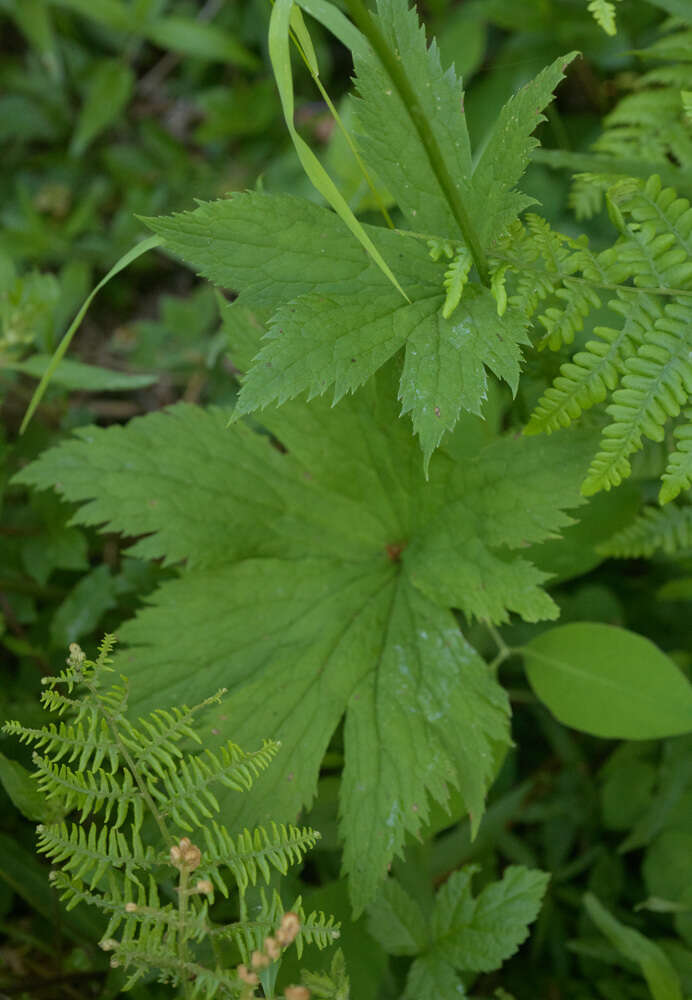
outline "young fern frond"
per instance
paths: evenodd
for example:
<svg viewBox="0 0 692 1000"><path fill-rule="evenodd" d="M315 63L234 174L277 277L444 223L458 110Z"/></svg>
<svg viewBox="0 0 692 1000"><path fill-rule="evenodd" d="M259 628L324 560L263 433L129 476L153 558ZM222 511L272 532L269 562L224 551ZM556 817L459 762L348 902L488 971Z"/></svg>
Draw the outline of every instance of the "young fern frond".
<svg viewBox="0 0 692 1000"><path fill-rule="evenodd" d="M548 346L552 350L558 350L561 346L572 343L576 333L583 328L584 320L592 309L600 307L601 300L593 288L579 285L569 278L564 278L563 287L555 291L555 297L565 304L561 307L550 306L538 319L545 329L545 333L538 343L538 347Z"/></svg>
<svg viewBox="0 0 692 1000"><path fill-rule="evenodd" d="M595 456L583 485L585 495L616 486L631 473L629 456L641 448L643 436L660 443L665 437L664 427L668 420L678 415L692 393L692 362L690 358L692 313L692 297L687 304L671 303L665 306L650 332L647 340L632 357L625 362L621 388L616 390L607 411L614 420L604 429L599 453Z"/></svg>
<svg viewBox="0 0 692 1000"><path fill-rule="evenodd" d="M213 927L210 931L210 938L218 940L231 940L241 945L248 954L261 947L266 936L271 933L272 929L280 925L286 914L279 895L275 890L268 898L263 887L260 891L260 901L246 921L222 926ZM288 912L294 914L298 917L299 928L294 940L297 954L301 957L305 946L315 945L322 950L339 939L339 926L334 920L333 916L327 916L321 911L312 911L306 915L300 895L293 902Z"/></svg>
<svg viewBox="0 0 692 1000"><path fill-rule="evenodd" d="M460 302L473 262L471 255L466 248L462 247L457 253L445 272L443 284L446 291L446 295L442 310L442 315L446 320L453 314Z"/></svg>
<svg viewBox="0 0 692 1000"><path fill-rule="evenodd" d="M617 533L599 547L599 551L606 556L621 558L634 558L649 557L658 551L670 556L692 549L692 506L676 506L672 504L662 508L647 506L633 523Z"/></svg>
<svg viewBox="0 0 692 1000"><path fill-rule="evenodd" d="M635 170L639 162L649 169L639 176L645 176L659 168L666 171L669 183L675 184L674 174L680 172L679 186L686 183L685 193L689 194L689 169L692 164L692 120L686 113L684 93L688 89L692 65L692 29L670 19L663 27L664 35L638 55L655 63L654 69L633 78L634 92L624 96L605 118L603 131L592 147L599 164L593 171L581 171L574 176L570 202L578 218L590 218L601 209L604 195L620 174ZM561 165L570 166L570 154L564 154Z"/></svg>
<svg viewBox="0 0 692 1000"><path fill-rule="evenodd" d="M609 35L616 35L615 12L615 4L610 0L589 0L588 9L601 28Z"/></svg>
<svg viewBox="0 0 692 1000"><path fill-rule="evenodd" d="M65 671L47 680L42 700L47 709L73 717L41 729L29 729L11 721L3 730L34 746L35 780L46 798L59 800L66 813L78 812L77 822L64 821L38 826L38 850L56 866L50 879L68 909L85 902L96 907L109 922L100 944L113 954L111 964L129 973L128 987L155 969L160 980L180 987L186 1000L195 996L246 998L254 976L241 961L237 969L205 968L195 948L211 937L228 940L232 964L263 947L278 925L277 942L271 948L271 962L280 960L281 950L298 939L325 947L339 935L332 918L313 914L303 928L303 913L285 913L278 894L261 905L256 919L247 920L244 896L247 886L269 881L273 869L284 875L320 838L314 830L274 824L268 829L243 830L233 836L214 819L220 809L213 785L245 793L273 759L280 745L269 740L248 754L231 742L190 755L184 743L203 742L195 727L195 713L220 698L223 691L194 708L158 709L133 725L127 718L127 682L105 686L114 639L107 636L93 662L73 643ZM216 928L209 915L209 903L216 885L226 897L234 884L240 895L240 922ZM177 871L178 881L173 899L162 899L162 888ZM158 847L151 843L152 830L144 822L150 812L161 833ZM178 839L179 829L191 833L197 843L185 836ZM196 845L206 840L205 850Z"/></svg>
<svg viewBox="0 0 692 1000"><path fill-rule="evenodd" d="M684 490L692 488L692 407L684 410L684 421L676 427L673 433L676 443L675 449L670 454L667 467L662 477L663 484L659 496L659 501L663 504L677 496Z"/></svg>
<svg viewBox="0 0 692 1000"><path fill-rule="evenodd" d="M161 806L161 814L164 818L170 816L183 829L190 832L197 823L199 814L209 820L220 809L219 804L210 787L215 782L235 791L249 790L254 780L269 764L280 748L276 742L265 741L262 747L248 755L230 741L214 752L207 748L202 754L188 757L163 773L161 783L151 785L151 795Z"/></svg>
<svg viewBox="0 0 692 1000"><path fill-rule="evenodd" d="M562 275L571 268L581 272L580 278L562 278L562 288L555 293L569 303L561 318L566 325L569 315L580 312L577 294L584 288L621 286L608 306L622 317L621 329L596 328L597 340L590 340L570 362L561 366L560 375L538 402L525 433L549 432L568 425L589 407L605 400L612 393L611 403L605 408L612 421L604 430L599 452L594 458L582 490L587 495L616 486L631 473L630 456L642 447L643 437L660 442L665 438L665 425L686 406L692 393L691 329L692 311L692 207L654 176L643 182L631 178L620 182L608 192L610 214L621 234L614 246L594 256L586 246L573 246L569 257L566 245L559 246L559 238L535 227L532 236L547 269L558 267ZM673 499L687 483L688 449L684 443L667 471L662 500ZM595 292L586 297L587 306L601 301ZM551 315L556 325L561 317Z"/></svg>
<svg viewBox="0 0 692 1000"><path fill-rule="evenodd" d="M527 434L554 431L567 426L580 417L582 412L605 400L609 391L613 391L619 382L625 360L635 353L638 345L643 341L646 329L645 320L641 313L649 302L655 310L656 304L642 296L638 299L639 310L637 314L629 305L616 301L609 302L611 309L622 312L624 319L622 328L596 327L593 333L600 339L587 341L583 350L574 355L571 361L563 364L552 386L547 389L537 405L525 430Z"/></svg>
<svg viewBox="0 0 692 1000"><path fill-rule="evenodd" d="M269 882L272 868L285 875L290 864L299 862L303 854L314 847L319 837L312 829L272 823L270 831L260 827L251 832L246 830L233 838L224 827L214 822L204 830L207 847L205 854L205 870L225 896L229 892L219 870L219 866L226 866L231 871L234 881L242 891L250 884L255 885L260 875Z"/></svg>
<svg viewBox="0 0 692 1000"><path fill-rule="evenodd" d="M61 823L39 826L38 833L37 849L74 878L85 881L93 888L110 868L122 871L125 881L139 882L136 872L154 868L157 864L157 855L151 846L144 846L137 831L133 828L129 840L126 834L112 826L99 827L93 823L87 831L82 825Z"/></svg>

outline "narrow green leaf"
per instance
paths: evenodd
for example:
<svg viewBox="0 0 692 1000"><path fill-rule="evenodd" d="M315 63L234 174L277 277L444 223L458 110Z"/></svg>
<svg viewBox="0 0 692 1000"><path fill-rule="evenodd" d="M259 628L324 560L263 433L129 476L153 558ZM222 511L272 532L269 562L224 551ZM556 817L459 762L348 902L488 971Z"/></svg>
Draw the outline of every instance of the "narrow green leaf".
<svg viewBox="0 0 692 1000"><path fill-rule="evenodd" d="M601 931L623 957L639 966L649 988L653 1000L683 1000L682 988L678 974L661 948L638 931L621 923L608 911L592 893L587 893L584 897L584 904L591 918Z"/></svg>
<svg viewBox="0 0 692 1000"><path fill-rule="evenodd" d="M221 61L247 69L257 69L260 64L259 59L239 42L233 35L216 25L202 22L196 19L176 16L167 16L145 24L142 30L149 41L162 48L187 56L213 61Z"/></svg>
<svg viewBox="0 0 692 1000"><path fill-rule="evenodd" d="M332 207L388 279L408 302L408 297L382 256L350 209L347 203L312 150L297 132L294 122L294 105L293 84L289 45L291 14L294 0L276 0L271 16L269 32L269 53L279 92L286 125L301 163L312 184Z"/></svg>
<svg viewBox="0 0 692 1000"><path fill-rule="evenodd" d="M96 286L88 296L65 334L60 342L33 395L23 419L20 429L20 434L24 433L43 396L56 368L64 356L92 301L98 292L114 277L138 258L161 243L161 239L157 235L142 241L123 255L100 282Z"/></svg>
<svg viewBox="0 0 692 1000"><path fill-rule="evenodd" d="M63 359L54 370L52 377L53 383L67 390L89 392L128 391L147 387L155 383L158 377L150 374L137 374L113 370L72 360ZM5 367L39 379L44 375L52 359L49 355L36 354L25 361L5 363Z"/></svg>
<svg viewBox="0 0 692 1000"><path fill-rule="evenodd" d="M395 955L415 955L425 949L429 938L425 917L418 904L405 890L396 879L389 878L383 884L376 898L367 910L369 931L388 953Z"/></svg>
<svg viewBox="0 0 692 1000"><path fill-rule="evenodd" d="M103 59L98 62L96 70L89 84L70 147L71 156L80 157L96 137L118 118L130 99L134 86L135 76L130 66L118 59Z"/></svg>
<svg viewBox="0 0 692 1000"><path fill-rule="evenodd" d="M536 694L562 723L600 737L616 739L654 739L682 734L692 730L692 687L674 663L649 640L625 629L598 623L574 623L550 629L529 642L522 650L529 680Z"/></svg>

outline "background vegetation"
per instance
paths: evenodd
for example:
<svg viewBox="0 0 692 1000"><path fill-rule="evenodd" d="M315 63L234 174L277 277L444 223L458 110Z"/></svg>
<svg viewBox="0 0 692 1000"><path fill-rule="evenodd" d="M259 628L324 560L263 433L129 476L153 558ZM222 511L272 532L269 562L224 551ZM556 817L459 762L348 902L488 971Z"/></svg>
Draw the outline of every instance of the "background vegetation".
<svg viewBox="0 0 692 1000"><path fill-rule="evenodd" d="M78 428L115 426L181 401L229 409L238 393L235 331L221 321L218 293L166 253L148 253L111 281L96 299L24 435L19 428L41 373L85 296L117 259L148 233L141 217L167 215L245 188L321 201L299 164L284 123L267 50L270 4L264 0L194 3L178 0L0 0L3 57L0 68L0 398L3 429L0 441L0 717L40 728L48 717L39 699L41 678L61 671L69 643L78 642L92 655L104 633L118 630L162 583L178 579L178 561L130 551L138 533L99 532L54 492L35 492L12 477ZM561 1000L674 1000L692 996L692 745L688 736L624 743L582 734L559 723L535 696L517 656L502 663L502 681L511 699L513 744L489 793L487 810L474 839L460 802L432 812L422 841L410 835L391 871L398 881L354 919L337 834L337 798L343 759L343 732L338 728L323 761L316 804L299 819L323 835L313 850L284 876L273 870L268 883L288 902L301 895L305 910L335 914L354 1000L401 997L420 949L398 926L410 899L427 901L467 864L477 865L475 895L521 865L551 875L530 939L509 962L459 966L465 987L473 997ZM576 238L585 232L596 252L612 245L618 206L603 195L614 177L658 175L684 198L692 193L692 131L679 96L692 91L689 11L685 2L632 0L612 5L574 0L428 0L418 5L429 36L437 37L443 65L454 64L465 85L464 112L474 149L482 149L506 99L561 54L580 50L536 134L541 142L521 184L556 231ZM689 678L692 667L688 612L692 586L692 529L688 490L683 488L664 524L655 505L674 434L669 430L633 457L628 482L592 500L566 549L546 542L550 593L564 623L589 621L626 627L654 641ZM28 796L23 769L31 767L31 750L6 734L0 744L0 996L60 999L119 996L125 979L98 946L104 932L98 914L61 908L47 878L49 867L33 850L34 827L44 808ZM296 123L362 219L374 222L377 207L306 68L295 59ZM529 353L511 413L509 392L490 390L497 426L521 428L567 361L609 320L601 305L555 340ZM324 86L337 106L351 87L351 57L325 30L310 22ZM493 638L481 622L469 626L466 637L489 660L506 647L521 646L545 628L513 617ZM301 966L328 971L334 950L284 958L281 983L299 982ZM174 991L146 975L129 994L137 1000L159 1000ZM215 901L216 920L235 919L237 899ZM344 996L314 979L313 996ZM605 421L598 409L586 422L598 429Z"/></svg>

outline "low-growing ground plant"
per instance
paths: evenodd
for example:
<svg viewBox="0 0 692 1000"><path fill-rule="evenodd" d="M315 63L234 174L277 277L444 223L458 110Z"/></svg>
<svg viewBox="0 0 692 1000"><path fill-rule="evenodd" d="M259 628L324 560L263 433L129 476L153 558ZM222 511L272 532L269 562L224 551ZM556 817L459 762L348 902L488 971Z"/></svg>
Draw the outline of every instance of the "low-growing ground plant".
<svg viewBox="0 0 692 1000"><path fill-rule="evenodd" d="M73 610L108 576L121 647L114 664L133 686L86 697L116 711L128 754L177 730L175 705L201 703L216 687L228 690L194 725L205 749L183 773L154 755L143 763L153 828L143 820L137 759L118 770L93 744L83 760L98 767L93 785L25 718L9 731L36 737L39 781L51 805L81 808L73 828L43 823L39 847L67 867L53 882L73 902L101 902L126 929L105 931L115 961L135 975L153 967L184 996L205 989L343 1000L446 1000L457 997L576 1000L679 1000L692 995L690 907L689 736L692 724L691 655L682 602L690 597L690 440L692 277L690 14L678 0L623 4L569 0L410 5L404 0L273 0L265 49L302 180L260 177L254 186L173 214L140 213L152 234L117 262L102 284L156 247L207 280L188 305L164 301L161 321L137 324L142 342L132 354L153 366L180 342L167 329L201 320L209 365L208 393L121 422L76 420L71 434L31 454L11 481L56 523L50 558L36 545L19 550L25 567L45 583L54 568L85 573ZM276 896L257 897L238 868L238 913L208 899L207 884L220 888L221 849L210 830L276 830L282 896L304 898L305 911L334 912L341 926L340 950L303 975L293 949L282 951L280 986L270 977L283 913ZM221 779L211 801L200 788L238 764L227 739L248 747L282 745L271 767L257 766L250 795ZM41 373L21 424L31 434L91 296ZM317 87L327 146L306 135L297 81ZM43 303L50 284L7 270L5 299ZM332 96L321 66L347 58L354 68L353 91ZM108 538L123 581L118 589L108 566L87 564L85 541ZM303 829L313 849L300 870L287 870L288 840ZM71 638L67 611L50 623L53 646ZM229 927L248 927L250 900L262 915L255 939ZM140 890L130 874L151 864L162 872ZM165 850L147 856L158 810ZM151 39L159 14L151 8L139 29ZM440 28L439 44L425 33L421 12ZM653 67L636 74L633 49ZM149 1000L147 977L129 983ZM230 940L237 955L208 949ZM69 698L50 687L47 705ZM15 785L29 780L12 760ZM294 904L303 935L311 922ZM514 957L535 919L531 943Z"/></svg>

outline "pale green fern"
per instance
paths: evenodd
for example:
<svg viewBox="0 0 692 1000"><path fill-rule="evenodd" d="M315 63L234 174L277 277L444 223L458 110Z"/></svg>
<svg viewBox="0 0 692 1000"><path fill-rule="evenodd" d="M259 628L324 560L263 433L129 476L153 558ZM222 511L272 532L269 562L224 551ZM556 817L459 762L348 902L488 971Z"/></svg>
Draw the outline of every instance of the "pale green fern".
<svg viewBox="0 0 692 1000"><path fill-rule="evenodd" d="M581 246L534 227L533 240L546 271L538 292L523 296L523 308L533 310L543 290L555 288L554 295L566 304L546 311L543 323L551 333L548 346L557 347L570 337L588 312L601 301L595 290L600 286L617 292L607 305L621 318L619 327L596 327L595 337L562 368L559 376L539 401L526 428L527 433L550 432L571 423L584 410L613 395L606 411L610 419L583 486L585 495L616 486L631 473L631 455L642 447L644 438L663 442L668 422L686 411L675 433L676 444L669 458L660 498L663 503L675 497L690 484L690 417L686 409L692 389L692 207L655 176L644 182L631 178L620 182L609 191L610 214L621 233L614 246L596 255Z"/></svg>
<svg viewBox="0 0 692 1000"><path fill-rule="evenodd" d="M596 21L607 34L612 35L616 35L615 12L615 4L609 0L589 0L588 9Z"/></svg>
<svg viewBox="0 0 692 1000"><path fill-rule="evenodd" d="M603 555L621 558L632 558L649 557L659 551L670 556L692 550L692 506L677 506L672 504L662 508L647 506L632 524L617 533L599 548Z"/></svg>
<svg viewBox="0 0 692 1000"><path fill-rule="evenodd" d="M38 827L38 850L56 865L50 880L68 908L87 902L105 915L101 947L111 954L111 965L127 972L126 990L146 974L180 989L183 998L249 998L260 981L267 996L272 996L283 950L294 941L300 953L305 942L324 947L338 937L338 927L321 913L304 914L299 897L286 914L278 894L264 895L249 920L246 889L270 878L273 869L284 875L320 838L314 830L283 824L232 834L215 820L219 807L212 786L221 785L238 792L247 791L276 754L279 744L267 741L254 753L245 753L231 742L193 754L184 745L200 741L194 717L205 707L220 700L223 691L194 708L158 709L133 724L127 717L127 682L107 686L114 636L105 637L93 662L73 643L66 667L58 676L45 679L44 708L69 719L33 730L11 721L2 730L34 746L35 778L45 797L78 817ZM240 918L236 923L217 925L208 912L216 890L226 897L234 886L238 889ZM214 960L210 966L208 944L213 944Z"/></svg>

